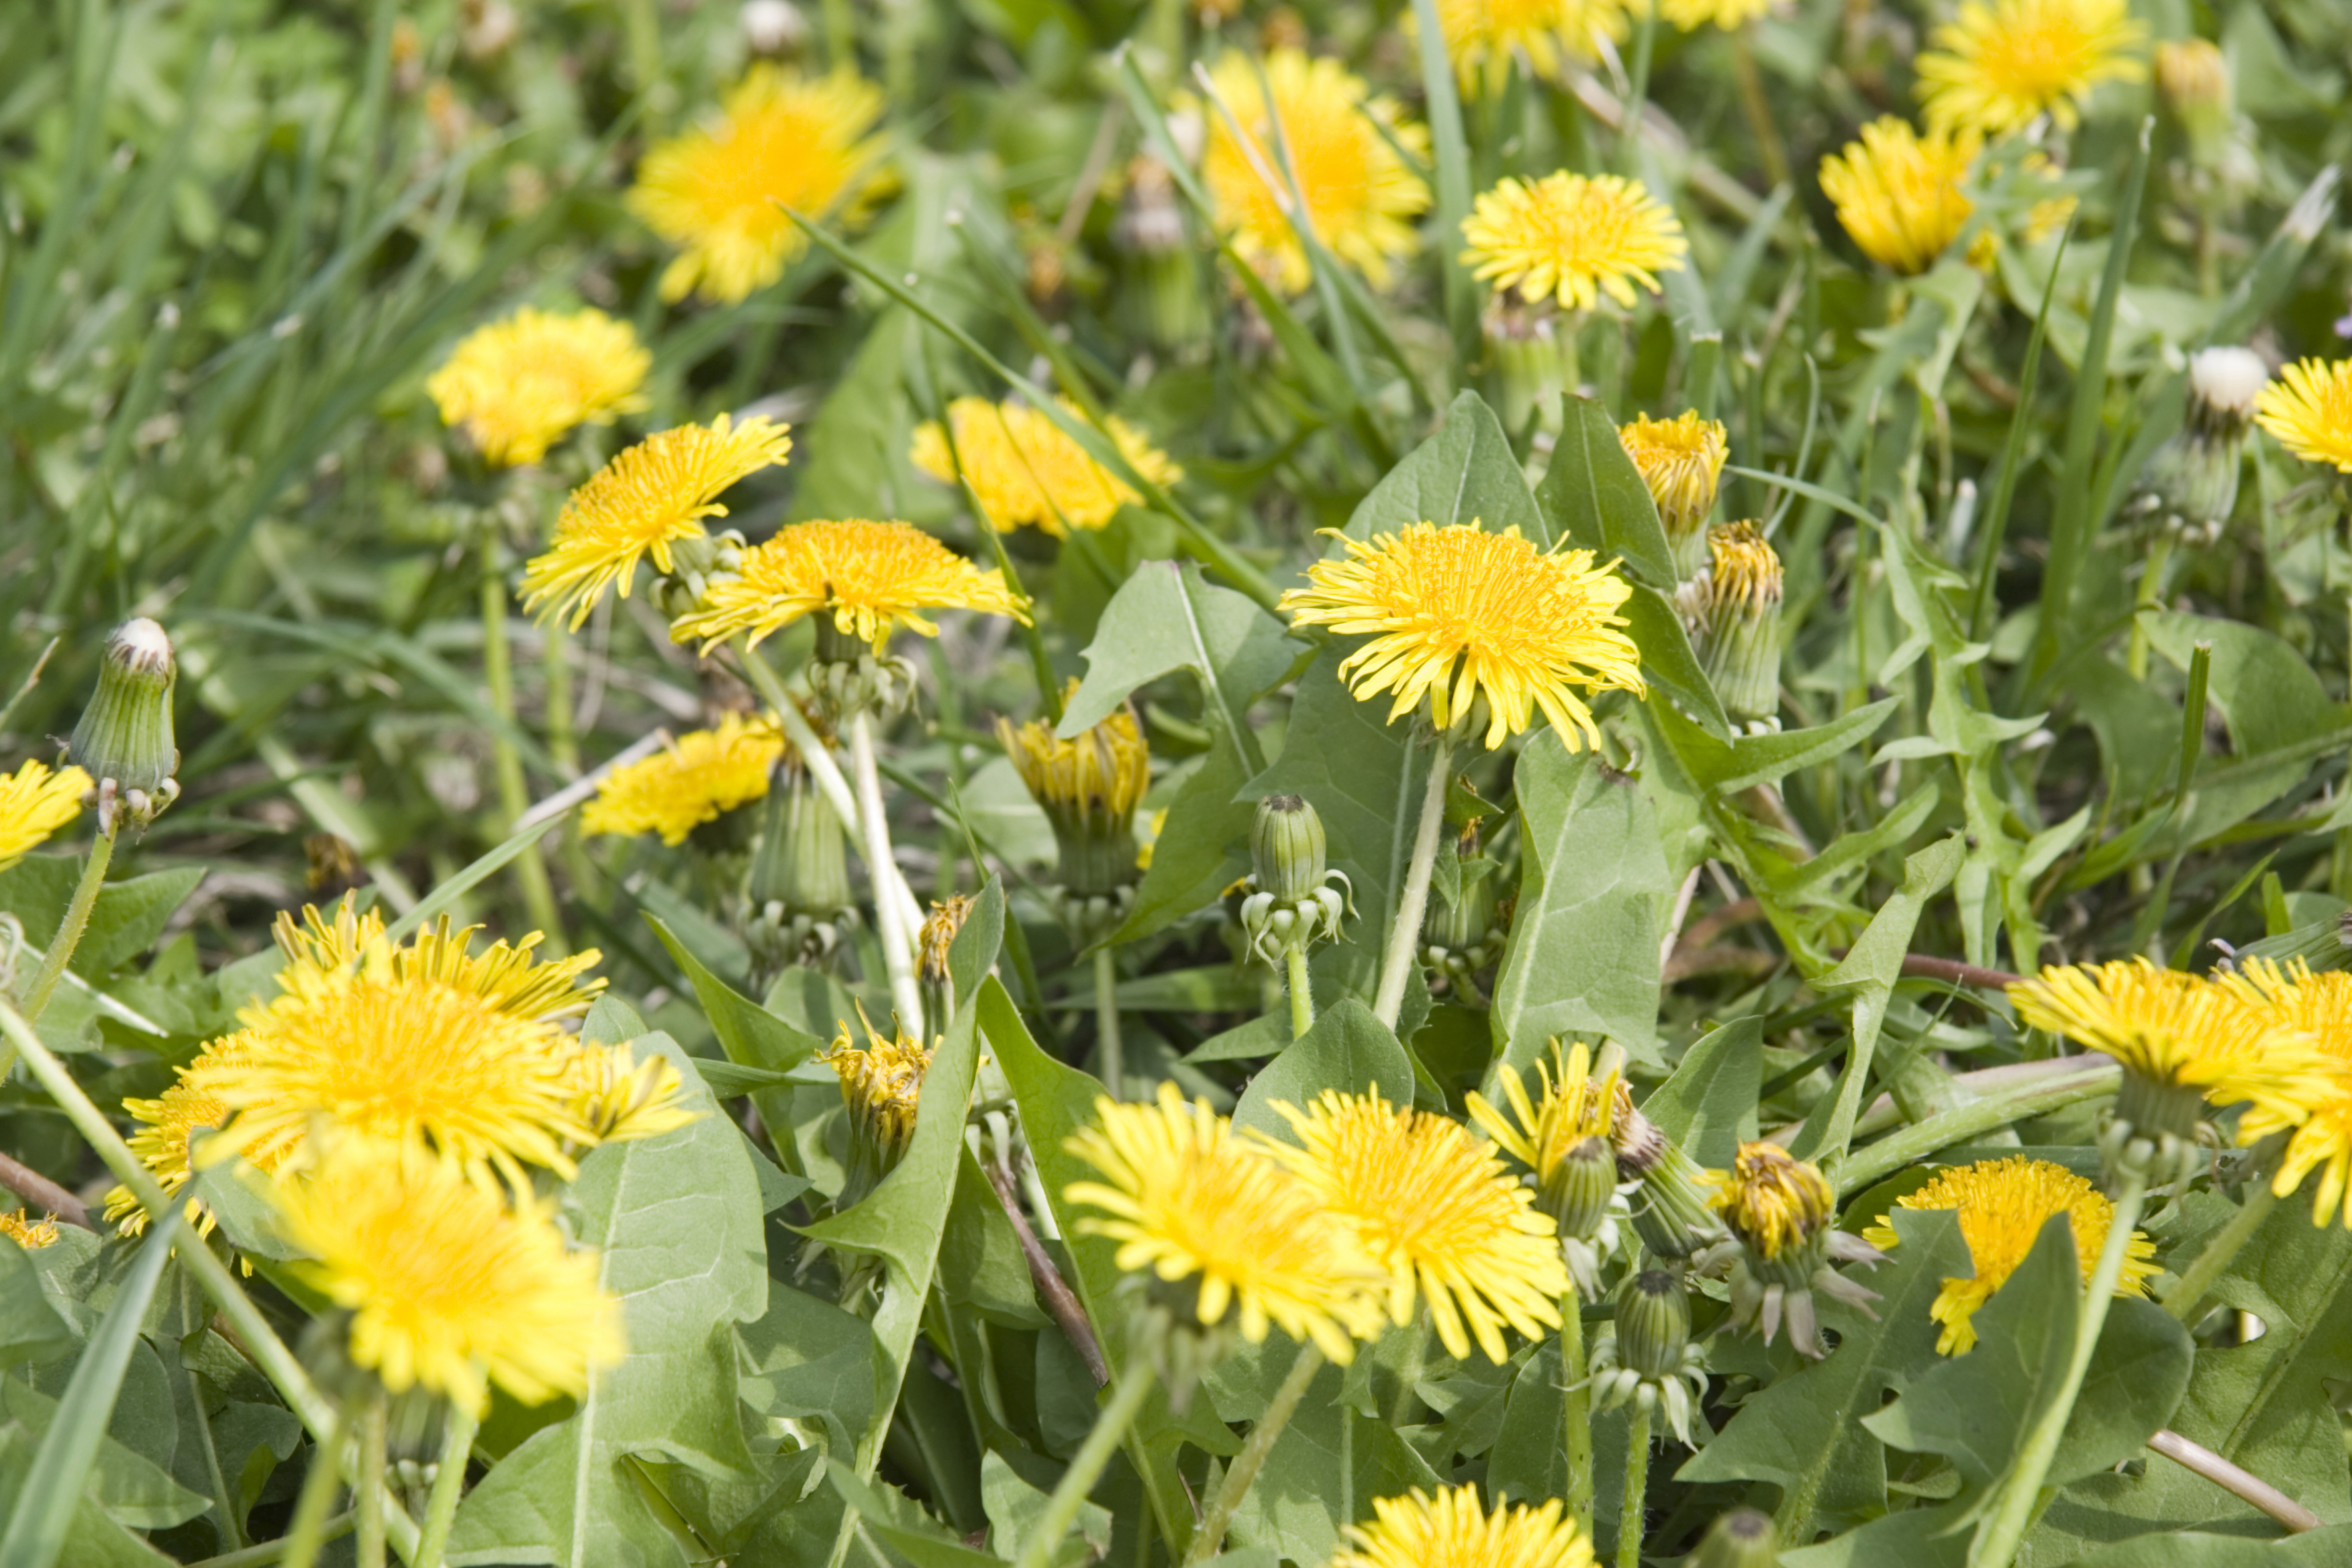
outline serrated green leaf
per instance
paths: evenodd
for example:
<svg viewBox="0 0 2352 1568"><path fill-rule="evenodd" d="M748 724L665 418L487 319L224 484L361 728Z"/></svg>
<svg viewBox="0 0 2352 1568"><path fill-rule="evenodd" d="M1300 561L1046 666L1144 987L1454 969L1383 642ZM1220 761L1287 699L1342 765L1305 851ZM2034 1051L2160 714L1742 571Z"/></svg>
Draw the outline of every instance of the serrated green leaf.
<svg viewBox="0 0 2352 1568"><path fill-rule="evenodd" d="M1853 710L1825 724L1779 733L1740 736L1728 743L1718 742L1694 722L1654 698L1650 707L1685 770L1699 787L1722 796L1735 795L1756 785L1773 783L1790 773L1828 761L1854 747L1882 726L1896 709L1899 700L1889 698Z"/></svg>
<svg viewBox="0 0 2352 1568"><path fill-rule="evenodd" d="M1366 542L1378 533L1393 533L1420 521L1444 525L1478 523L1496 533L1516 527L1523 536L1540 544L1549 541L1544 520L1502 426L1488 405L1475 393L1464 391L1449 405L1440 429L1401 460L1355 509L1343 531L1348 538Z"/></svg>
<svg viewBox="0 0 2352 1568"><path fill-rule="evenodd" d="M1692 1044L1672 1075L1640 1103L1645 1115L1705 1166L1729 1168L1738 1143L1758 1136L1757 1103L1760 1083L1762 1019L1748 1016L1715 1028Z"/></svg>
<svg viewBox="0 0 2352 1568"><path fill-rule="evenodd" d="M1084 651L1088 672L1067 706L1056 732L1069 739L1108 718L1142 685L1180 669L1190 670L1202 688L1205 721L1225 727L1248 747L1246 709L1250 700L1280 682L1305 649L1289 640L1281 624L1246 595L1206 583L1195 563L1145 562L1123 583L1102 613L1093 640Z"/></svg>
<svg viewBox="0 0 2352 1568"><path fill-rule="evenodd" d="M1630 576L1659 591L1671 593L1678 581L1672 552L1651 495L1619 437L1616 426L1598 400L1571 395L1563 399L1562 428L1536 499L1549 527L1545 540L1591 551L1601 561L1622 559Z"/></svg>
<svg viewBox="0 0 2352 1568"><path fill-rule="evenodd" d="M1663 593L1637 581L1621 610L1627 623L1626 631L1638 648L1644 679L1659 689L1713 738L1728 742L1732 733L1727 715L1692 647L1682 618Z"/></svg>
<svg viewBox="0 0 2352 1568"><path fill-rule="evenodd" d="M79 1338L51 1305L43 1289L40 1277L24 1248L12 1242L0 1246L0 1369L24 1363L46 1363L71 1352Z"/></svg>

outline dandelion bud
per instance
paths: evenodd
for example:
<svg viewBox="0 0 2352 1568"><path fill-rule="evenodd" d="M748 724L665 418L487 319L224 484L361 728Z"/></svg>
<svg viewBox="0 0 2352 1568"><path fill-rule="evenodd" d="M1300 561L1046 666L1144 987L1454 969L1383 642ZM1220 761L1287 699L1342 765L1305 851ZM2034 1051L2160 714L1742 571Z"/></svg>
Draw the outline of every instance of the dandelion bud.
<svg viewBox="0 0 2352 1568"><path fill-rule="evenodd" d="M918 978L923 992L925 1015L935 1030L945 1026L952 1016L954 992L950 959L954 942L977 900L967 895L953 895L943 900L934 901L920 928L918 943Z"/></svg>
<svg viewBox="0 0 2352 1568"><path fill-rule="evenodd" d="M1834 1227L1835 1191L1817 1166L1796 1158L1768 1140L1741 1144L1732 1171L1720 1173L1711 1203L1720 1212L1735 1239L1701 1257L1702 1269L1730 1264L1732 1321L1742 1325L1757 1322L1768 1345L1786 1315L1792 1346L1803 1356L1822 1355L1813 1292L1829 1294L1865 1312L1876 1294L1837 1273L1833 1261L1876 1264L1884 1256L1864 1241Z"/></svg>
<svg viewBox="0 0 2352 1568"><path fill-rule="evenodd" d="M1597 1408L1606 1410L1633 1404L1646 1413L1662 1413L1679 1441L1690 1442L1690 1418L1704 1393L1706 1374L1702 1352L1690 1340L1691 1318L1686 1292L1679 1274L1653 1268L1630 1275L1619 1289L1614 1322L1597 1338L1591 1361Z"/></svg>
<svg viewBox="0 0 2352 1568"><path fill-rule="evenodd" d="M2260 395L2271 379L2266 363L2250 349L2221 346L2200 351L2189 358L2187 402L2182 427L2156 453L2132 502L2133 510L2151 517L2189 543L2210 545L2217 541L2234 506L2245 447Z"/></svg>
<svg viewBox="0 0 2352 1568"><path fill-rule="evenodd" d="M1036 721L1017 727L1000 719L998 735L1024 784L1051 822L1058 849L1057 882L1065 921L1082 941L1090 941L1121 918L1137 876L1133 816L1150 784L1150 752L1131 709L1123 708L1075 738L1062 739L1049 721Z"/></svg>
<svg viewBox="0 0 2352 1568"><path fill-rule="evenodd" d="M2218 47L2208 39L2193 38L2158 42L2154 54L2154 74L2161 102L2186 132L2193 162L2204 166L2225 141L2232 118L2231 87L2226 61Z"/></svg>
<svg viewBox="0 0 2352 1568"><path fill-rule="evenodd" d="M1261 799L1252 826L1251 848L1258 889L1271 894L1279 903L1296 903L1321 888L1326 871L1326 835L1314 806L1297 795L1276 795Z"/></svg>
<svg viewBox="0 0 2352 1568"><path fill-rule="evenodd" d="M1640 472L1657 509L1681 577L1693 578L1709 563L1705 524L1717 499L1721 471L1727 456L1727 427L1719 421L1704 420L1694 411L1667 421L1637 416L1619 429L1620 441Z"/></svg>
<svg viewBox="0 0 2352 1568"><path fill-rule="evenodd" d="M1708 1211L1706 1173L1650 1119L1628 1104L1622 1107L1612 1135L1620 1179L1640 1184L1631 1207L1633 1227L1652 1254L1668 1259L1689 1257L1719 1237L1722 1226Z"/></svg>
<svg viewBox="0 0 2352 1568"><path fill-rule="evenodd" d="M1735 719L1765 721L1778 713L1783 573L1778 555L1754 522L1743 521L1718 525L1706 532L1711 563L1706 575L1687 586L1706 673L1726 710Z"/></svg>
<svg viewBox="0 0 2352 1568"><path fill-rule="evenodd" d="M866 1048L853 1047L847 1024L843 1023L830 1050L820 1058L836 1072L848 1111L851 1134L844 1188L835 1206L845 1211L866 1195L901 1161L913 1137L923 1081L933 1054L899 1033L887 1040L877 1036L861 1010L859 1016L868 1040Z"/></svg>
<svg viewBox="0 0 2352 1568"><path fill-rule="evenodd" d="M816 791L797 759L788 752L781 757L766 803L759 844L753 858L748 886L750 914L744 939L767 970L777 971L793 963L819 967L828 962L857 914L849 886L844 830L831 805Z"/></svg>
<svg viewBox="0 0 2352 1568"><path fill-rule="evenodd" d="M1531 415L1539 414L1554 427L1563 395L1577 389L1570 384L1571 321L1564 321L1549 299L1530 303L1513 293L1499 291L1491 296L1481 318L1485 344L1499 379L1502 396L1501 417L1507 430L1524 430Z"/></svg>
<svg viewBox="0 0 2352 1568"><path fill-rule="evenodd" d="M173 776L180 758L174 743L172 700L177 668L169 639L156 621L141 616L122 624L109 639L96 692L71 736L68 750L71 760L93 780L100 834L111 837L121 821L141 831L176 798L180 789Z"/></svg>
<svg viewBox="0 0 2352 1568"><path fill-rule="evenodd" d="M1755 1509L1740 1508L1717 1516L1695 1552L1688 1560L1689 1568L1773 1568L1778 1561L1775 1528L1770 1517Z"/></svg>

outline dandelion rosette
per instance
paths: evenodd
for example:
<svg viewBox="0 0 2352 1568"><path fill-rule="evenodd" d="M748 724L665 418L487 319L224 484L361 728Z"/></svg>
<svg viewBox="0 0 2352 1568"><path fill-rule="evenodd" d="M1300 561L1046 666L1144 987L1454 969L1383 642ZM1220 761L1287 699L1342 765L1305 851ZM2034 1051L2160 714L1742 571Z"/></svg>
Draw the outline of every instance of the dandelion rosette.
<svg viewBox="0 0 2352 1568"><path fill-rule="evenodd" d="M1862 128L1858 140L1822 160L1819 175L1822 191L1833 203L1841 226L1866 257L1902 275L1925 272L1952 242L1975 209L1963 187L1981 147L1981 134L1972 127L1945 128L1922 138L1906 120L1886 115Z"/></svg>
<svg viewBox="0 0 2352 1568"><path fill-rule="evenodd" d="M13 866L80 814L83 796L95 787L89 774L78 766L54 770L39 761L27 761L11 774L0 774L0 871Z"/></svg>
<svg viewBox="0 0 2352 1568"><path fill-rule="evenodd" d="M756 416L737 425L723 414L709 426L690 425L665 431L623 450L565 500L548 549L530 563L523 580L524 607L551 616L570 611L572 629L577 630L608 592L627 598L637 566L649 554L658 573L674 571L674 545L709 538L702 520L728 515L716 498L751 473L785 462L793 447L787 426Z"/></svg>
<svg viewBox="0 0 2352 1568"><path fill-rule="evenodd" d="M617 1361L625 1349L619 1304L601 1288L596 1254L569 1248L552 1221L553 1205L520 1192L509 1197L415 1144L362 1139L342 1143L322 1165L278 1187L278 1215L289 1240L310 1258L293 1266L322 1295L351 1312L350 1354L394 1394L419 1386L478 1413L493 1383L527 1405L586 1393L593 1369Z"/></svg>
<svg viewBox="0 0 2352 1568"><path fill-rule="evenodd" d="M2089 1284L2109 1234L2115 1205L2089 1182L2054 1163L2012 1155L1944 1170L1924 1186L1895 1200L1902 1209L1954 1211L1974 1269L1972 1278L1946 1278L1929 1311L1943 1327L1936 1348L1944 1355L1965 1354L1978 1340L1971 1318L2027 1258L2047 1221L2062 1212L2068 1218L2084 1285ZM2157 1273L2153 1241L2136 1230L2128 1243L2114 1294L2127 1297L2146 1296L2147 1280ZM1863 1237L1883 1250L1891 1251L1901 1238L1884 1214Z"/></svg>
<svg viewBox="0 0 2352 1568"><path fill-rule="evenodd" d="M640 391L652 362L630 324L591 309L564 315L529 308L467 335L425 384L446 425L462 427L487 461L500 468L538 463L555 441L583 423L604 424L645 405Z"/></svg>
<svg viewBox="0 0 2352 1568"><path fill-rule="evenodd" d="M1221 114L1213 113L1202 173L1219 226L1231 234L1235 252L1288 294L1303 292L1312 278L1307 255L1286 215L1294 176L1307 226L1339 259L1360 271L1377 289L1388 286L1392 262L1411 253L1418 244L1412 223L1429 205L1429 191L1406 159L1429 160L1427 129L1404 118L1395 100L1375 94L1335 60L1279 47L1262 61L1265 91L1260 92L1259 67L1242 55L1227 53L1210 72L1217 94L1231 110L1247 141L1238 140Z"/></svg>
<svg viewBox="0 0 2352 1568"><path fill-rule="evenodd" d="M1500 92L1507 82L1513 59L1524 57L1536 77L1558 80L1567 61L1590 63L1601 58L1602 43L1622 41L1628 35L1627 5L1621 0L1436 0L1440 31L1462 87L1469 91Z"/></svg>
<svg viewBox="0 0 2352 1568"><path fill-rule="evenodd" d="M1591 1568L1596 1558L1558 1498L1535 1506L1509 1502L1488 1512L1482 1504L1476 1486L1466 1484L1431 1494L1417 1489L1402 1496L1373 1499L1371 1523L1346 1525L1346 1542L1328 1568Z"/></svg>
<svg viewBox="0 0 2352 1568"><path fill-rule="evenodd" d="M1281 1101L1275 1104L1298 1142L1293 1145L1254 1132L1257 1144L1297 1176L1332 1211L1353 1226L1363 1247L1386 1269L1388 1311L1399 1326L1410 1322L1416 1300L1423 1301L1444 1345L1457 1360L1468 1357L1473 1340L1497 1364L1507 1358L1504 1327L1532 1338L1559 1325L1558 1301L1570 1289L1551 1219L1534 1206L1532 1193L1509 1176L1490 1145L1448 1118L1391 1105L1379 1097L1327 1091L1303 1110Z"/></svg>
<svg viewBox="0 0 2352 1568"><path fill-rule="evenodd" d="M656 832L666 845L679 846L697 828L769 794L772 771L790 748L772 721L730 713L714 729L698 730L667 741L659 752L604 774L581 816L582 834L629 836Z"/></svg>
<svg viewBox="0 0 2352 1568"><path fill-rule="evenodd" d="M1590 708L1569 689L1643 690L1637 649L1616 612L1632 590L1610 567L1596 567L1591 551L1539 551L1512 529L1492 533L1475 522L1443 526L1423 521L1366 542L1339 537L1346 555L1308 567L1309 586L1286 593L1279 604L1297 626L1324 625L1341 634L1373 637L1341 663L1339 672L1360 701L1393 692L1391 723L1429 698L1433 721L1442 732L1470 721L1473 704L1483 697L1488 705L1487 750L1528 729L1538 707L1570 752L1599 742Z"/></svg>
<svg viewBox="0 0 2352 1568"><path fill-rule="evenodd" d="M950 405L945 426L934 420L917 426L908 458L919 470L944 483L955 483L961 471L991 526L1003 533L1027 524L1060 539L1072 528L1097 531L1108 526L1121 506L1139 503L1142 496L1090 455L1045 414L1024 403L960 396ZM1125 420L1108 415L1101 427L1130 467L1162 488L1181 480L1183 470ZM1084 415L1065 398L1057 404L1068 416L1084 422Z"/></svg>
<svg viewBox="0 0 2352 1568"><path fill-rule="evenodd" d="M1971 127L1994 137L2022 130L2045 112L2063 129L2073 129L2092 89L2105 80L2140 80L2146 68L2132 54L2146 34L2123 0L1966 0L1954 21L1935 27L1932 49L1919 54L1915 66L1929 124L1938 132Z"/></svg>
<svg viewBox="0 0 2352 1568"><path fill-rule="evenodd" d="M1835 1228L1835 1191L1815 1164L1796 1159L1769 1140L1742 1143L1729 1173L1718 1173L1712 1202L1734 1237L1701 1257L1703 1272L1730 1265L1732 1321L1759 1326L1764 1342L1769 1345L1785 1313L1793 1348L1810 1359L1822 1356L1813 1292L1830 1295L1874 1317L1868 1305L1877 1295L1837 1272L1832 1264L1841 1261L1875 1265L1884 1256L1861 1238Z"/></svg>
<svg viewBox="0 0 2352 1568"><path fill-rule="evenodd" d="M733 303L776 281L807 245L790 213L856 218L888 189L881 139L870 134L887 107L881 89L849 71L813 79L772 65L757 64L724 98L716 121L659 142L645 155L626 200L632 210L665 240L682 248L660 279L662 298L674 300L695 289L712 302Z"/></svg>
<svg viewBox="0 0 2352 1568"><path fill-rule="evenodd" d="M1365 1253L1353 1229L1332 1214L1314 1191L1251 1144L1235 1139L1229 1122L1202 1100L1188 1103L1174 1085L1163 1081L1150 1104L1126 1104L1097 1099L1095 1121L1069 1137L1066 1147L1102 1174L1069 1186L1066 1196L1110 1217L1084 1217L1078 1228L1118 1242L1118 1265L1131 1275L1147 1276L1178 1321L1212 1330L1231 1321L1245 1342L1260 1343L1272 1327L1344 1364L1352 1359L1355 1340L1372 1338L1380 1327L1377 1292L1386 1285L1386 1273Z"/></svg>
<svg viewBox="0 0 2352 1568"><path fill-rule="evenodd" d="M1027 625L1029 603L996 570L982 571L929 535L903 521L827 520L791 524L744 555L735 574L712 580L701 608L672 624L674 641L701 641L704 652L740 633L751 647L803 617L823 613L839 637L858 638L878 651L899 626L931 637L939 629L922 612L944 608L966 608L1003 615Z"/></svg>
<svg viewBox="0 0 2352 1568"><path fill-rule="evenodd" d="M1565 1260L1581 1295L1598 1300L1601 1267L1617 1247L1617 1215L1624 1211L1613 1144L1623 1090L1621 1065L1612 1047L1597 1069L1591 1047L1580 1040L1562 1052L1559 1040L1552 1041L1549 1060L1538 1059L1538 1095L1531 1100L1518 1070L1504 1070L1497 1080L1515 1121L1475 1090L1467 1097L1466 1108L1473 1121L1494 1142L1528 1168L1540 1206L1557 1225Z"/></svg>
<svg viewBox="0 0 2352 1568"><path fill-rule="evenodd" d="M1459 258L1499 294L1515 289L1528 302L1552 299L1560 310L1591 310L1603 293L1626 310L1637 303L1636 286L1659 293L1658 272L1682 269L1688 247L1674 212L1639 184L1618 176L1557 173L1528 183L1507 177L1479 196L1461 229L1467 247Z"/></svg>
<svg viewBox="0 0 2352 1568"><path fill-rule="evenodd" d="M2343 472L2352 473L2352 360L2329 362L2311 357L2288 365L2259 394L2257 422L2298 458L2305 461L2329 465Z"/></svg>

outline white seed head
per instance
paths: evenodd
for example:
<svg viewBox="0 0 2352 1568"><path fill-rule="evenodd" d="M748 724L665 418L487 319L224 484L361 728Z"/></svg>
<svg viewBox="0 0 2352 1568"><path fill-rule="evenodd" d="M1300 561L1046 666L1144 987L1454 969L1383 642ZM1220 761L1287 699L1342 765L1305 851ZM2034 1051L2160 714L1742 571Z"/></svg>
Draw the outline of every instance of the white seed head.
<svg viewBox="0 0 2352 1568"><path fill-rule="evenodd" d="M791 0L746 0L740 12L740 24L746 44L757 54L772 55L797 48L806 42L810 30L807 21Z"/></svg>
<svg viewBox="0 0 2352 1568"><path fill-rule="evenodd" d="M107 655L121 668L134 673L153 676L169 673L173 667L173 649L166 632L155 620L146 617L137 617L121 624L110 637Z"/></svg>
<svg viewBox="0 0 2352 1568"><path fill-rule="evenodd" d="M2190 395L2221 412L2241 420L2252 417L2259 395L2271 378L2268 366L2259 354L2243 347L2227 346L2204 349L2190 356L2188 374Z"/></svg>

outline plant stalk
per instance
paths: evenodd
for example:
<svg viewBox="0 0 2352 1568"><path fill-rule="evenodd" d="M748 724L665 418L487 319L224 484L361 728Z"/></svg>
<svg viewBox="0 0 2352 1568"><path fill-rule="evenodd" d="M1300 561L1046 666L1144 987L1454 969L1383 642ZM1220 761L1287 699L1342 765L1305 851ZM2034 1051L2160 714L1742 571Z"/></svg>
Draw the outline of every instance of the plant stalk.
<svg viewBox="0 0 2352 1568"><path fill-rule="evenodd" d="M1117 992L1117 973L1113 950L1107 944L1097 949L1092 962L1098 1038L1099 1063L1108 1095L1114 1100L1124 1100L1124 1063Z"/></svg>
<svg viewBox="0 0 2352 1568"><path fill-rule="evenodd" d="M441 1568L457 1507L462 1495L464 1478L479 1419L470 1408L453 1399L446 1407L443 1442L438 1466L428 1497L414 1568Z"/></svg>
<svg viewBox="0 0 2352 1568"><path fill-rule="evenodd" d="M917 1041L926 1040L920 987L913 959L917 927L910 928L891 889L899 877L891 847L880 787L871 716L862 709L850 718L849 732L865 849L873 889L879 936L901 1026Z"/></svg>
<svg viewBox="0 0 2352 1568"><path fill-rule="evenodd" d="M1591 1541L1594 1503L1593 1445L1587 1352L1582 1327L1580 1295L1572 1289L1560 1300L1561 1325L1559 1342L1563 1376L1563 1442L1568 1510L1580 1537Z"/></svg>
<svg viewBox="0 0 2352 1568"><path fill-rule="evenodd" d="M20 1006L28 1022L38 1020L81 939L102 887L115 842L114 835L101 835L95 838L65 915L48 947L33 984ZM0 1052L0 1073L10 1065L13 1053Z"/></svg>
<svg viewBox="0 0 2352 1568"><path fill-rule="evenodd" d="M1313 1026L1316 1016L1310 976L1304 946L1295 943L1286 946L1286 961L1293 1039L1304 1037Z"/></svg>
<svg viewBox="0 0 2352 1568"><path fill-rule="evenodd" d="M298 1497L297 1503L285 1541L282 1559L285 1568L312 1568L325 1540L325 1526L340 1481L338 1458L345 1447L347 1418L340 1406L327 1436L320 1439Z"/></svg>
<svg viewBox="0 0 2352 1568"><path fill-rule="evenodd" d="M1912 1162L2011 1122L2046 1114L2063 1106L2114 1094L2122 1070L2109 1061L2062 1078L2028 1080L1915 1124L1852 1153L1833 1173L1842 1197L1857 1193Z"/></svg>
<svg viewBox="0 0 2352 1568"><path fill-rule="evenodd" d="M1637 1403L1631 1409L1624 1484L1621 1505L1615 1560L1616 1568L1639 1568L1645 1512L1646 1488L1652 1434L1652 1412Z"/></svg>
<svg viewBox="0 0 2352 1568"><path fill-rule="evenodd" d="M1253 1485L1275 1443L1325 1362L1321 1351L1310 1342L1302 1345L1292 1367L1227 1470L1183 1561L1184 1568L1206 1563L1218 1554L1235 1510Z"/></svg>
<svg viewBox="0 0 2352 1568"><path fill-rule="evenodd" d="M508 593L496 564L496 545L485 542L480 589L480 616L484 642L484 669L492 711L510 726L516 716L511 654L507 634ZM530 920L546 939L541 952L548 957L561 957L569 951L544 858L535 842L517 856L514 865ZM506 728L492 732L494 765L504 831L511 832L514 825L531 806L521 760Z"/></svg>
<svg viewBox="0 0 2352 1568"><path fill-rule="evenodd" d="M2127 648L2127 670L2135 680L2145 681L2147 673L2149 648L2146 615L2162 607L2164 582L2175 542L2168 529L2159 528L2150 542L2136 595L2135 610Z"/></svg>
<svg viewBox="0 0 2352 1568"><path fill-rule="evenodd" d="M2251 1183L2239 1210L2213 1235L2194 1260L2180 1274L2163 1302L2168 1311L2182 1323L2194 1325L2200 1307L2217 1280L2280 1201L2267 1171Z"/></svg>
<svg viewBox="0 0 2352 1568"><path fill-rule="evenodd" d="M1016 1561L1014 1568L1046 1568L1106 1466L1120 1444L1155 1384L1149 1357L1132 1356L1079 1450L1057 1483L1042 1515Z"/></svg>
<svg viewBox="0 0 2352 1568"><path fill-rule="evenodd" d="M368 1401L360 1419L357 1471L354 1480L356 1521L355 1558L358 1568L383 1568L385 1551L385 1528L383 1510L388 1415L385 1393L378 1389Z"/></svg>
<svg viewBox="0 0 2352 1568"><path fill-rule="evenodd" d="M1434 740L1428 780L1406 879L1384 953L1374 1006L1375 1017L1392 1030L1398 1022L1408 979L1417 963L1417 951L1442 826L1454 738L1451 729L1438 732Z"/></svg>
<svg viewBox="0 0 2352 1568"><path fill-rule="evenodd" d="M1734 30L1731 40L1739 96L1768 182L1775 187L1789 184L1790 175L1786 152L1777 128L1765 87L1754 58L1750 41L1751 22Z"/></svg>
<svg viewBox="0 0 2352 1568"><path fill-rule="evenodd" d="M268 1568L281 1562L288 1544L287 1538L281 1537L187 1564L184 1568ZM348 1510L326 1521L320 1534L321 1544L330 1543L352 1531L356 1521L356 1514Z"/></svg>
<svg viewBox="0 0 2352 1568"><path fill-rule="evenodd" d="M2009 1568L2038 1510L2042 1485L2064 1432L2105 1322L2131 1237L2141 1215L2147 1191L2146 1171L2130 1167L2122 1173L2104 1247L2083 1302L2070 1358L2057 1394L2030 1430L1998 1500L1993 1519L1970 1558L1983 1568Z"/></svg>

